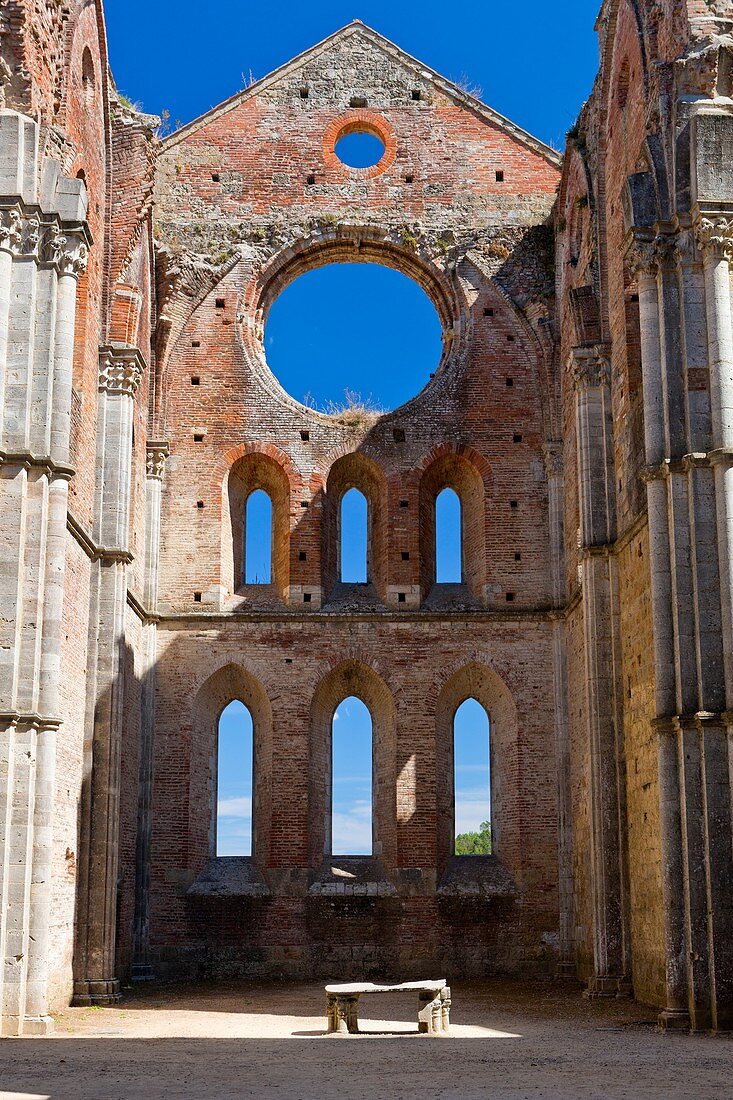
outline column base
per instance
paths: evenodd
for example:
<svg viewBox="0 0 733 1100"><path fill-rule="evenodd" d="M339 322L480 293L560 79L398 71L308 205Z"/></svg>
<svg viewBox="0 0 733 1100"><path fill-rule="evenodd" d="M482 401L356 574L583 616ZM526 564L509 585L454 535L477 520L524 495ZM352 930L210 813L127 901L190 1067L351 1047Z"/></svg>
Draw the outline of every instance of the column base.
<svg viewBox="0 0 733 1100"><path fill-rule="evenodd" d="M76 1007L88 1007L94 1005L112 1005L118 1003L121 999L120 983L118 979L108 979L104 980L80 980L75 982L72 1005Z"/></svg>
<svg viewBox="0 0 733 1100"><path fill-rule="evenodd" d="M557 980L577 980L577 968L575 963L571 961L560 961L556 967L555 976Z"/></svg>
<svg viewBox="0 0 733 1100"><path fill-rule="evenodd" d="M629 998L633 996L631 982L623 976L601 975L594 975L589 979L587 987L584 991L584 996L591 999Z"/></svg>
<svg viewBox="0 0 733 1100"><path fill-rule="evenodd" d="M35 1036L44 1036L52 1034L55 1028L55 1021L50 1015L20 1017L16 1016L4 1017L1 1022L0 1035L4 1037Z"/></svg>
<svg viewBox="0 0 733 1100"><path fill-rule="evenodd" d="M676 1010L666 1009L658 1014L658 1025L662 1030L677 1031L682 1030L687 1031L691 1031L691 1020L689 1012L685 1010Z"/></svg>
<svg viewBox="0 0 733 1100"><path fill-rule="evenodd" d="M55 1021L51 1016L45 1015L28 1017L25 1017L22 1023L22 1035L27 1036L42 1036L52 1034L55 1028Z"/></svg>

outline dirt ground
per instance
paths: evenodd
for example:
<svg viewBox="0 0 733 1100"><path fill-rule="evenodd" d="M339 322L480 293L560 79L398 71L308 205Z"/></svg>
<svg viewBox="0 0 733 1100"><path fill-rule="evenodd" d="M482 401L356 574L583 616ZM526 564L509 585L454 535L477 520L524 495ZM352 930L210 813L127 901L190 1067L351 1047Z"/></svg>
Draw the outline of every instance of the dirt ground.
<svg viewBox="0 0 733 1100"><path fill-rule="evenodd" d="M733 1096L733 1037L659 1033L652 1011L627 1001L589 1002L572 986L545 983L491 982L454 984L450 1037L431 1038L409 1033L416 1029L417 1000L411 995L375 995L363 998L360 1016L369 1035L327 1038L322 985L154 986L128 993L119 1009L70 1009L58 1017L56 1035L47 1039L8 1039L0 1042L0 1100L174 1100L178 1098L310 1100L414 1100L554 1097L562 1100L634 1098L640 1100L703 1100Z"/></svg>

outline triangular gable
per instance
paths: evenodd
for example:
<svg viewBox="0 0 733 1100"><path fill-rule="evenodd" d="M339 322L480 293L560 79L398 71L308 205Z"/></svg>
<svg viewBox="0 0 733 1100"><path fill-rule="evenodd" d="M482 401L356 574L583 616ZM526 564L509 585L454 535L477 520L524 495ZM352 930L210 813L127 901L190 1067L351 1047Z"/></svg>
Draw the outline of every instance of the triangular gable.
<svg viewBox="0 0 733 1100"><path fill-rule="evenodd" d="M354 37L362 38L423 79L427 78L445 95L506 133L517 141L555 166L562 163L562 155L418 60L414 58L376 31L357 20L340 29L267 75L184 126L168 137L164 143L166 147L171 147L217 118L264 91L287 75L292 74L324 53L335 43Z"/></svg>

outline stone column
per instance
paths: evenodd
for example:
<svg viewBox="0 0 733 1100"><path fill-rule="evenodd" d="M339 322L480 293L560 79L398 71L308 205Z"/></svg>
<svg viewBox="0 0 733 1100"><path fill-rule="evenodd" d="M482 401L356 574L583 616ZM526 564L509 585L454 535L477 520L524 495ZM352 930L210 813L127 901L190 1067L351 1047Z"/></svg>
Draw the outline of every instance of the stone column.
<svg viewBox="0 0 733 1100"><path fill-rule="evenodd" d="M128 547L132 453L133 399L145 367L138 349L110 345L100 350L97 453L96 540L101 549L96 581L96 629L89 659L95 661L96 675L90 678L94 714L90 769L83 798L80 854L85 867L80 878L77 925L78 934L75 964L74 1004L110 1004L119 998L119 983L115 970L121 739L124 692L124 624L127 594L127 566L131 558Z"/></svg>
<svg viewBox="0 0 733 1100"><path fill-rule="evenodd" d="M733 257L733 218L700 217L695 227L703 258L708 338L708 359L710 386L712 447L710 457L714 467L716 503L718 523L718 547L722 606L723 646L727 708L733 709L733 528L733 324L731 316L731 261Z"/></svg>
<svg viewBox="0 0 733 1100"><path fill-rule="evenodd" d="M589 724L592 881L594 925L594 971L586 994L590 996L615 996L629 992L625 922L625 870L622 840L625 817L625 781L620 716L614 670L619 667L618 592L615 558L611 551L616 529L615 504L615 481L608 349L603 344L574 348L572 369L576 392L576 413L583 578L587 714Z"/></svg>
<svg viewBox="0 0 733 1100"><path fill-rule="evenodd" d="M558 832L559 949L558 976L575 976L574 947L574 900L572 874L572 824L570 800L570 752L567 707L567 678L565 622L559 615L553 622L553 660L555 716L555 743L557 767ZM545 468L548 485L548 505L550 548L551 591L552 605L557 608L562 607L564 599L563 542L563 505L564 467L562 442L550 441L544 447Z"/></svg>
<svg viewBox="0 0 733 1100"><path fill-rule="evenodd" d="M733 216L708 213L699 216L694 227L703 258L707 324L712 448L709 455L714 474L726 710L721 717L712 712L697 715L701 740L706 888L709 919L708 933L711 974L711 1018L713 1026L726 1029L733 1023L733 904L731 886L733 879L733 839L731 794L733 787L733 761L730 754L733 731L733 305L731 293L731 262L733 258Z"/></svg>
<svg viewBox="0 0 733 1100"><path fill-rule="evenodd" d="M654 230L636 230L631 260L636 275L639 294L647 498L649 533L655 681L655 728L657 733L665 939L664 955L666 985L665 1006L659 1021L666 1027L689 1027L683 872L677 733L674 718L677 711L677 690L675 634L672 610L672 585L667 488L668 464L665 460L669 435L666 424L664 394L667 385L662 353L663 334L657 273L658 253ZM668 330L664 335L668 344L674 335Z"/></svg>
<svg viewBox="0 0 733 1100"><path fill-rule="evenodd" d="M134 933L132 975L133 980L146 980L153 977L149 948L149 916L150 860L152 833L152 796L154 753L155 690L155 670L157 654L157 621L155 615L157 604L162 487L165 464L169 451L167 442L149 442L147 446L145 577L144 599L146 610L150 616L144 627L146 665L144 675L142 707L139 795L137 828Z"/></svg>
<svg viewBox="0 0 733 1100"><path fill-rule="evenodd" d="M9 641L0 670L0 707L4 731L0 753L0 802L3 916L0 921L2 1031L7 1034L41 1034L54 1026L47 1009L52 965L50 931L57 738L60 724L60 685L68 494L72 369L77 278L87 263L88 233L83 223L65 225L55 214L42 214L17 203L4 211L0 239L0 403L2 409L0 535L4 565L0 614Z"/></svg>

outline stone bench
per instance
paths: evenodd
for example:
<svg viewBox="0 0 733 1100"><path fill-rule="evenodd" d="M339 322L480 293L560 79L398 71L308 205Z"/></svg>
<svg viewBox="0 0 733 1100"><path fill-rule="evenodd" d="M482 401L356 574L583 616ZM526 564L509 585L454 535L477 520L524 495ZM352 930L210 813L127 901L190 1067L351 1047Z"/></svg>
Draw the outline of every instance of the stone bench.
<svg viewBox="0 0 733 1100"><path fill-rule="evenodd" d="M326 985L328 1033L359 1034L358 1011L359 997L365 994L416 992L418 996L418 1032L422 1034L448 1034L451 999L450 989L444 979L434 981L410 982L395 985L357 984Z"/></svg>

